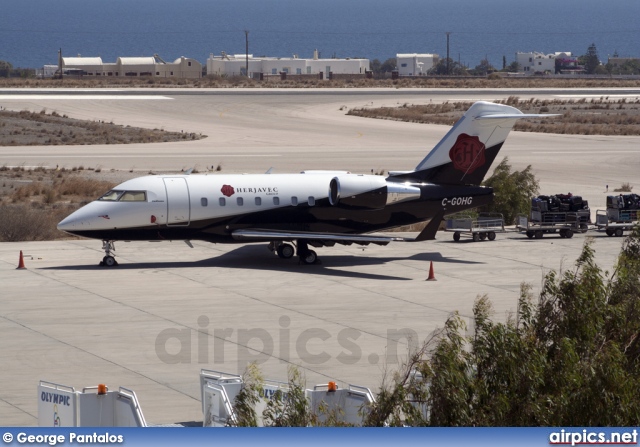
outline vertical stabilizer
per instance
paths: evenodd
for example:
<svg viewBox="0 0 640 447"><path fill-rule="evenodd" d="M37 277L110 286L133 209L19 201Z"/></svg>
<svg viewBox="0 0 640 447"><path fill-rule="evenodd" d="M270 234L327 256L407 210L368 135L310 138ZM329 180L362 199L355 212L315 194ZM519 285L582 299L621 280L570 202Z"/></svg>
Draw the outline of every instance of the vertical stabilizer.
<svg viewBox="0 0 640 447"><path fill-rule="evenodd" d="M480 185L517 119L537 117L547 117L552 115L524 114L514 107L487 102L477 102L472 105L443 138L416 167L414 172L393 176L388 180L417 180L430 183L454 185Z"/></svg>

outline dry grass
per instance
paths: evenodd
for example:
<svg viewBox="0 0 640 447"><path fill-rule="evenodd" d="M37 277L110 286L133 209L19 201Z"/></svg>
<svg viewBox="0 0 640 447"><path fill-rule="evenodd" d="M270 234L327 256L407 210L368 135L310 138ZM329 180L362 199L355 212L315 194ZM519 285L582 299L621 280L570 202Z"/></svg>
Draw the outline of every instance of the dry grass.
<svg viewBox="0 0 640 447"><path fill-rule="evenodd" d="M565 100L544 100L536 99L522 100L517 97L510 97L506 100L497 102L515 107L526 113L548 113L561 115L556 117L523 120L516 123L513 130L532 132L566 134L595 135L640 135L640 100L630 101L626 99L612 99L605 97L595 99ZM434 124L453 125L472 104L471 102L447 102L440 104L414 105L405 104L399 107L363 108L349 110L348 114L365 117Z"/></svg>
<svg viewBox="0 0 640 447"><path fill-rule="evenodd" d="M61 116L55 111L48 115L44 109L38 113L27 111L17 111L1 110L0 115L0 146L57 145L125 144L196 140L205 137L201 134L173 132L168 132L161 129L145 129L102 122L71 119L65 115Z"/></svg>
<svg viewBox="0 0 640 447"><path fill-rule="evenodd" d="M56 228L57 223L69 214L90 201L95 199L115 186L115 183L94 178L96 172L77 168L70 169L50 170L42 168L27 170L21 167L9 168L0 166L0 241L47 240L68 237L65 233L59 232Z"/></svg>

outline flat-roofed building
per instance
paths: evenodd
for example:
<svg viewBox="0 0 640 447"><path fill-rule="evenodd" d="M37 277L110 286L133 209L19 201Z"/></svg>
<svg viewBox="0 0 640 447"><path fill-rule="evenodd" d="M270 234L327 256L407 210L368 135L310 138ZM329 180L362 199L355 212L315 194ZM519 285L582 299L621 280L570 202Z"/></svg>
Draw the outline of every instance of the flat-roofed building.
<svg viewBox="0 0 640 447"><path fill-rule="evenodd" d="M396 56L398 75L403 76L423 76L427 75L428 71L434 67L439 62L439 57L437 54L419 53L404 53L402 54L397 54Z"/></svg>
<svg viewBox="0 0 640 447"><path fill-rule="evenodd" d="M321 73L323 77L328 78L332 75L364 75L370 70L370 63L368 59L353 58L339 59L322 59L318 57L318 53L316 50L312 59L300 58L296 56L292 57L255 57L251 54L229 55L223 52L220 56L210 55L206 65L208 75L225 76L247 76L247 64L249 73L253 78L260 74L267 75L278 75L282 73L294 75L317 75Z"/></svg>
<svg viewBox="0 0 640 447"><path fill-rule="evenodd" d="M527 74L553 74L557 71L562 72L578 72L583 71L579 65L577 57L572 56L572 52L558 52L547 54L536 52L518 52L516 55L516 61L518 64L518 71Z"/></svg>
<svg viewBox="0 0 640 447"><path fill-rule="evenodd" d="M178 58L172 63L167 63L157 55L148 57L118 57L116 63L104 63L100 57L62 57L62 75L73 76L114 76L135 77L144 76L155 77L202 78L202 64L195 59L183 57Z"/></svg>

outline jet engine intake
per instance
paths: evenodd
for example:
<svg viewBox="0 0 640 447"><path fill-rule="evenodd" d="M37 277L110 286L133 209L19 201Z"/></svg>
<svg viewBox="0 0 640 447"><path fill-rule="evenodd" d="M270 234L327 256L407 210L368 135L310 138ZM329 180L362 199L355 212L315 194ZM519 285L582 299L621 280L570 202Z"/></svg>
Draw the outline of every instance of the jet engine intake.
<svg viewBox="0 0 640 447"><path fill-rule="evenodd" d="M334 177L330 182L328 194L330 205L347 208L368 209L383 209L387 202L387 183L384 177L372 175L363 175L348 174Z"/></svg>

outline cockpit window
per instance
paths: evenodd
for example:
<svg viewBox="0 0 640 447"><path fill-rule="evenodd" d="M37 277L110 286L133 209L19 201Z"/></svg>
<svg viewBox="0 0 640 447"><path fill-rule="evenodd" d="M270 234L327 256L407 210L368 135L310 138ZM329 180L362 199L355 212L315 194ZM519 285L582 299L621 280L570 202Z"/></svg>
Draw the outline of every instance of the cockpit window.
<svg viewBox="0 0 640 447"><path fill-rule="evenodd" d="M104 201L117 201L119 198L123 193L123 191L111 190L102 196L99 200Z"/></svg>
<svg viewBox="0 0 640 447"><path fill-rule="evenodd" d="M119 199L119 201L124 202L145 202L146 200L146 195L144 191L125 191Z"/></svg>
<svg viewBox="0 0 640 447"><path fill-rule="evenodd" d="M142 191L124 191L112 190L102 196L99 200L104 201L109 201L132 202L146 202L146 192Z"/></svg>

